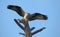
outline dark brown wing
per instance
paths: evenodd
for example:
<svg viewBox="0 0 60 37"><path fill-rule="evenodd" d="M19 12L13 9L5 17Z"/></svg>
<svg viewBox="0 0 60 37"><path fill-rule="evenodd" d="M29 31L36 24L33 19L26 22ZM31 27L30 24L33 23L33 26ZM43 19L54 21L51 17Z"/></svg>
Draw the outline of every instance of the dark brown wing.
<svg viewBox="0 0 60 37"><path fill-rule="evenodd" d="M47 16L39 13L35 13L33 14L29 17L29 21L40 19L38 20L47 20Z"/></svg>
<svg viewBox="0 0 60 37"><path fill-rule="evenodd" d="M8 7L6 8L16 11L20 16L24 16L25 12L23 11L21 7L13 5L8 5Z"/></svg>

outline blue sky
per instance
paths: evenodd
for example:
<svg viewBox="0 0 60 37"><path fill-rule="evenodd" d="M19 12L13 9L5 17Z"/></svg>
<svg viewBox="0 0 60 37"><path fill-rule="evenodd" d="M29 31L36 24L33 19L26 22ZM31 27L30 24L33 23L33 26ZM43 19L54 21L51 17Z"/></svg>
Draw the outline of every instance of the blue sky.
<svg viewBox="0 0 60 37"><path fill-rule="evenodd" d="M0 37L25 37L17 33L22 32L23 32L21 28L18 27L16 23L15 23L13 19L17 18L16 19L22 18L16 13L17 12L7 9L8 4L9 5L14 5L21 6L23 9L25 11L32 14L36 12L44 14L48 16L48 20L37 20L29 22L30 27L34 27L33 26L37 28L34 30L34 31L40 28L45 27L46 27L46 29L39 33L38 33L32 37L60 37L60 0L0 0Z"/></svg>

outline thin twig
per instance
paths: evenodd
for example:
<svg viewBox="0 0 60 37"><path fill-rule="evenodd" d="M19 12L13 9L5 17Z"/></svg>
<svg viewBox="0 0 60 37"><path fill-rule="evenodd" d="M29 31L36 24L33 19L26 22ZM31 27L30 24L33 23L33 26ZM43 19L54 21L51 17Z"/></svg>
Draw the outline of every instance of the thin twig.
<svg viewBox="0 0 60 37"><path fill-rule="evenodd" d="M23 33L18 33L20 34L25 36L25 34Z"/></svg>
<svg viewBox="0 0 60 37"><path fill-rule="evenodd" d="M20 19L17 20L21 23L22 23Z"/></svg>
<svg viewBox="0 0 60 37"><path fill-rule="evenodd" d="M35 27L33 27L32 26L31 31L35 29Z"/></svg>
<svg viewBox="0 0 60 37"><path fill-rule="evenodd" d="M32 35L36 34L36 33L40 32L46 28L44 27L40 29L35 31L35 32L32 33Z"/></svg>
<svg viewBox="0 0 60 37"><path fill-rule="evenodd" d="M14 19L14 20L19 27L23 30L24 30L24 27L16 20L18 19Z"/></svg>

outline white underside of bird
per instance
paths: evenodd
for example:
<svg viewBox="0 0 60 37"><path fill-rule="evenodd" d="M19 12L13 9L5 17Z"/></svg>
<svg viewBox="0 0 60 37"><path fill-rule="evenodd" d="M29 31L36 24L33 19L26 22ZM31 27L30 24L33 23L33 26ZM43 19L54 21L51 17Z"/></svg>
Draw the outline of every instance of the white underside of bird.
<svg viewBox="0 0 60 37"><path fill-rule="evenodd" d="M29 20L27 19L29 15L28 13L27 13L26 12L23 18L26 20Z"/></svg>

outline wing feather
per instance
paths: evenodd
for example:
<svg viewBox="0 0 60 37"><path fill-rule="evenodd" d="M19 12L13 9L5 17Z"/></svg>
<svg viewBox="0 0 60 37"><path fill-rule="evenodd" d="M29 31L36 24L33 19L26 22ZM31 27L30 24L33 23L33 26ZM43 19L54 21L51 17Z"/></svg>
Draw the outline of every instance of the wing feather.
<svg viewBox="0 0 60 37"><path fill-rule="evenodd" d="M21 16L23 17L25 14L25 13L21 7L13 5L8 5L8 7L7 8L15 11Z"/></svg>
<svg viewBox="0 0 60 37"><path fill-rule="evenodd" d="M40 19L38 20L47 20L47 16L39 13L35 13L33 14L29 17L29 21Z"/></svg>

